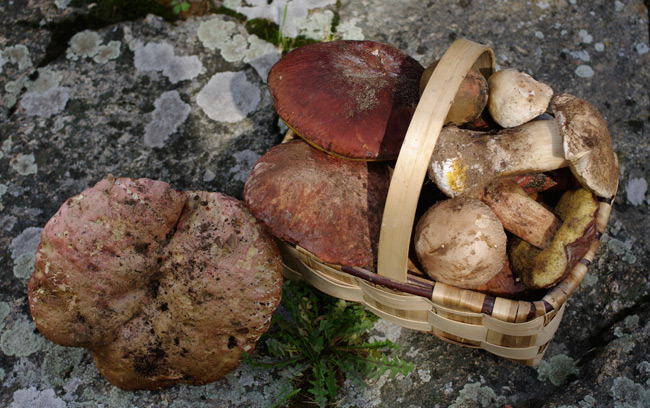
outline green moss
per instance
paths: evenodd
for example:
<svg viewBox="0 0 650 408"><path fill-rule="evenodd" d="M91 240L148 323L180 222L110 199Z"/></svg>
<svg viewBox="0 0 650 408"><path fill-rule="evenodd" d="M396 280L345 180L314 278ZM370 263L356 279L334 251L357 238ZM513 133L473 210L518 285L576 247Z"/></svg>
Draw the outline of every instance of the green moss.
<svg viewBox="0 0 650 408"><path fill-rule="evenodd" d="M295 38L286 37L281 34L280 27L274 22L264 19L252 19L246 23L246 29L249 34L255 34L260 38L282 49L285 53L295 48L302 46L320 42L319 40L310 39L300 35Z"/></svg>
<svg viewBox="0 0 650 408"><path fill-rule="evenodd" d="M220 6L218 7L214 7L212 10L214 14L218 14L225 15L232 17L241 23L245 22L248 18L244 15L235 11L224 6Z"/></svg>
<svg viewBox="0 0 650 408"><path fill-rule="evenodd" d="M542 381L550 381L553 385L558 386L563 385L570 376L578 374L578 369L574 360L570 357L564 354L559 354L549 359L548 361L544 360L541 361L537 369L538 373L538 379Z"/></svg>

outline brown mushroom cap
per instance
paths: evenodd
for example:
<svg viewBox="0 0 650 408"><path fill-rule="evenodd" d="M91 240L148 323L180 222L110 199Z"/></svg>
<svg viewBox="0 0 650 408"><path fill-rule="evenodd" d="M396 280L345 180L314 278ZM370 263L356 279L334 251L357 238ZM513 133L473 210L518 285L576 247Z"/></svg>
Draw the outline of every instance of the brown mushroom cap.
<svg viewBox="0 0 650 408"><path fill-rule="evenodd" d="M502 297L510 299L521 299L528 295L528 291L524 284L515 275L510 267L509 262L506 262L498 274L491 279L487 283L474 289L478 292L484 293L490 296L498 297Z"/></svg>
<svg viewBox="0 0 650 408"><path fill-rule="evenodd" d="M372 266L376 256L384 204L390 180L387 167L383 164L349 160L332 156L313 148L299 139L276 146L260 158L249 175L244 188L244 199L255 216L267 225L272 234L279 238L300 246L327 262L350 266Z"/></svg>
<svg viewBox="0 0 650 408"><path fill-rule="evenodd" d="M348 158L372 160L396 158L419 99L419 81L424 68L415 60L396 48L389 45L368 41L336 41L303 46L292 51L273 66L268 76L268 86L278 114L297 134L325 151Z"/></svg>
<svg viewBox="0 0 650 408"><path fill-rule="evenodd" d="M606 122L599 113L596 107L587 101L568 94L557 94L553 100L552 107L563 141L564 156L571 162L571 170L580 182L598 195L605 198L611 198L616 192L618 184L618 164Z"/></svg>
<svg viewBox="0 0 650 408"><path fill-rule="evenodd" d="M458 287L471 289L485 284L498 274L507 260L506 250L507 240L502 224L488 206L477 199L466 196L461 196L452 199L441 201L429 209L418 222L415 234L415 248L418 258L426 273L435 280Z"/></svg>
<svg viewBox="0 0 650 408"><path fill-rule="evenodd" d="M484 76L476 68L471 68L466 75L461 84L456 94L445 120L445 124L453 124L459 126L473 121L481 117L481 114L486 106L488 101L488 83ZM422 75L420 82L420 96L423 93L430 78L438 65L439 61L436 61L428 66Z"/></svg>
<svg viewBox="0 0 650 408"><path fill-rule="evenodd" d="M134 180L110 177L67 201L45 226L36 258L36 267L28 285L30 309L37 328L47 338L61 345L87 348L93 356L99 370L110 382L124 389L156 389L176 383L206 384L221 378L237 366L244 351L251 352L262 333L269 327L271 317L280 300L282 284L280 255L274 241L241 201L218 193L173 191L166 183L143 179Z"/></svg>

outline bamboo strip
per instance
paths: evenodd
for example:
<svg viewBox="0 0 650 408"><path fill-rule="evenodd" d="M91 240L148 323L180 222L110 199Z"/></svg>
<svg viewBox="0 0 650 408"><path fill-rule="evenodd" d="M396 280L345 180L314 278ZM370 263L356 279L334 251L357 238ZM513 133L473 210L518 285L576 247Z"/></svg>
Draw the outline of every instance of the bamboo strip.
<svg viewBox="0 0 650 408"><path fill-rule="evenodd" d="M432 328L440 330L455 336L474 341L480 342L484 341L486 337L487 329L483 326L472 324L464 323L442 317L438 314L431 312L428 320Z"/></svg>
<svg viewBox="0 0 650 408"><path fill-rule="evenodd" d="M369 304L365 304L366 309L370 311L385 320L397 325L407 328L420 331L431 331L431 326L429 322L414 321L405 318L401 318L387 313Z"/></svg>
<svg viewBox="0 0 650 408"><path fill-rule="evenodd" d="M302 274L305 281L321 291L331 296L351 301L359 302L363 302L363 294L360 288L351 285L338 283L328 280L322 275L306 266L301 264L299 269Z"/></svg>
<svg viewBox="0 0 650 408"><path fill-rule="evenodd" d="M480 347L493 354L510 359L519 360L526 360L535 359L540 351L540 347L536 346L521 348L514 348L483 342Z"/></svg>
<svg viewBox="0 0 650 408"><path fill-rule="evenodd" d="M428 299L411 295L407 296L399 294L400 293L391 292L378 286L374 286L361 280L359 283L364 295L393 308L405 310L431 310L432 304Z"/></svg>
<svg viewBox="0 0 650 408"><path fill-rule="evenodd" d="M463 39L458 39L446 51L432 75L421 97L408 129L397 160L385 204L379 241L377 274L406 283L408 264L409 243L419 196L429 162L439 135L450 107L463 79L472 66L489 71L494 70L494 54L488 47Z"/></svg>

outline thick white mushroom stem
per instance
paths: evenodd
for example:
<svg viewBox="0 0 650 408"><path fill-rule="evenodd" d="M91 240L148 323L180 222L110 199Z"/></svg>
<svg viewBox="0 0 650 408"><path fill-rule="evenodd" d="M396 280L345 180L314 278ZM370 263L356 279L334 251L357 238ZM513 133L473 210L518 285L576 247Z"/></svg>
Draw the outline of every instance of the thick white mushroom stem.
<svg viewBox="0 0 650 408"><path fill-rule="evenodd" d="M445 194L451 197L462 195L480 196L487 185L494 180L502 176L544 172L569 166L569 161L565 160L561 136L555 120L536 120L517 127L502 130L497 133L487 133L461 129L451 126L444 128L439 137L428 170L428 175Z"/></svg>
<svg viewBox="0 0 650 408"><path fill-rule="evenodd" d="M495 181L486 188L482 199L492 210L499 219L506 230L533 245L541 249L548 247L561 224L560 220L548 209L530 197L517 182L514 177L507 177Z"/></svg>

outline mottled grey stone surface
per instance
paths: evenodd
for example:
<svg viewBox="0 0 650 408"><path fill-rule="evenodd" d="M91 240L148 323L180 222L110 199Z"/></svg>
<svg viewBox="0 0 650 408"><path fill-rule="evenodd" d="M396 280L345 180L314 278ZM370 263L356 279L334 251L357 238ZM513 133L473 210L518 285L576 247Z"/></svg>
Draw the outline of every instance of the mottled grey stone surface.
<svg viewBox="0 0 650 408"><path fill-rule="evenodd" d="M103 407L148 407L269 406L284 384L281 372L241 367L221 381L202 387L178 386L156 392L123 392L103 380L85 350L64 348L46 341L36 332L28 311L26 281L31 272L39 231L64 201L111 173L122 177L145 177L168 181L175 189L220 191L240 198L246 176L257 158L282 138L265 84L267 70L279 57L279 52L267 43L247 33L243 24L221 14L168 24L154 16L79 33L53 53L56 24L87 13L87 7L75 9L65 0L13 0L0 3L0 234L0 406ZM648 11L642 0L433 1L405 0L319 1L320 10L301 0L248 1L226 0L223 4L242 13L260 13L281 22L284 5L296 15L288 28L312 37L332 35L328 26L338 14L338 36L383 41L400 47L425 65L440 57L453 40L462 36L493 47L499 67L517 68L560 90L592 101L607 120L621 165L619 192L603 242L584 282L568 303L562 323L542 363L536 368L524 367L481 351L458 347L430 336L380 321L372 335L390 339L401 345L400 356L416 363L416 370L407 377L381 378L363 389L345 385L341 407L485 407L510 405L514 407L650 407L650 244L647 182L650 178L650 123Z"/></svg>

